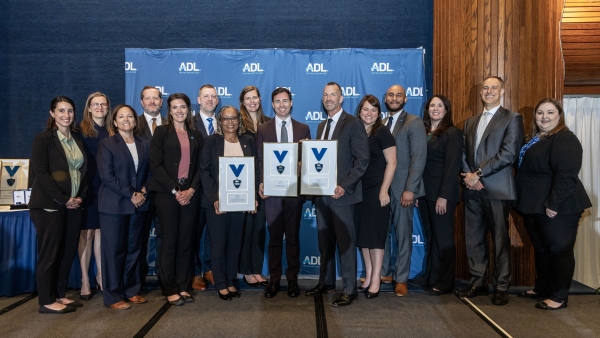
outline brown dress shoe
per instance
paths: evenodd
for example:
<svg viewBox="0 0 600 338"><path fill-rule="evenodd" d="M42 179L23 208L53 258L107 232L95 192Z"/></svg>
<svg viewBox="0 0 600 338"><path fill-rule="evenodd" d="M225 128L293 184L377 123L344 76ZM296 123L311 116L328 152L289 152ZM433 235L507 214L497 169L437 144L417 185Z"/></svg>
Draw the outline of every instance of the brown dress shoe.
<svg viewBox="0 0 600 338"><path fill-rule="evenodd" d="M193 277L192 282L192 289L198 291L205 291L207 288L206 284L202 275L197 276Z"/></svg>
<svg viewBox="0 0 600 338"><path fill-rule="evenodd" d="M112 304L110 306L112 309L123 310L129 309L131 307L128 303L124 301L120 301L120 302Z"/></svg>
<svg viewBox="0 0 600 338"><path fill-rule="evenodd" d="M381 281L382 283L386 283L387 284L392 283L393 279L393 277L391 276L381 276Z"/></svg>
<svg viewBox="0 0 600 338"><path fill-rule="evenodd" d="M214 279L212 271L208 271L204 274L204 278L209 282L214 285L215 283L214 284Z"/></svg>
<svg viewBox="0 0 600 338"><path fill-rule="evenodd" d="M142 297L144 296L137 295L127 299L132 303L137 304L142 304L147 302L146 298Z"/></svg>
<svg viewBox="0 0 600 338"><path fill-rule="evenodd" d="M408 292L407 283L396 283L394 290L396 296L404 296L408 294Z"/></svg>

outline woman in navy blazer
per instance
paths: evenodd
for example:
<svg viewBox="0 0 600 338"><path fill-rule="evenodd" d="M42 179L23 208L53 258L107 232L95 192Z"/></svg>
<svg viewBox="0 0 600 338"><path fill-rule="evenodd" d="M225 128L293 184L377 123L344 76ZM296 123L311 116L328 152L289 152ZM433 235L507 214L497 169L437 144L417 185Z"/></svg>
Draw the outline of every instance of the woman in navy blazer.
<svg viewBox="0 0 600 338"><path fill-rule="evenodd" d="M199 160L203 144L202 134L195 127L190 109L191 105L189 97L181 93L171 94L168 100L168 124L157 127L151 140L150 161L152 176L149 189L156 192L156 209L161 227L162 239L162 245L159 260L159 275L163 294L171 304L179 306L194 300L187 290L191 278L190 263L194 228L198 219L199 198L197 192L201 189Z"/></svg>
<svg viewBox="0 0 600 338"><path fill-rule="evenodd" d="M217 123L217 133L209 136L206 140L201 162L201 173L204 196L202 200L202 207L207 208L207 225L211 241L213 274L217 293L222 300L230 300L234 297L241 297L235 285L237 277L237 270L246 214L242 212L221 212L219 206L219 157L226 156L256 156L254 137L244 134L245 129L241 123L241 113L232 106L223 106L218 114ZM255 165L255 183L258 184L258 169Z"/></svg>
<svg viewBox="0 0 600 338"><path fill-rule="evenodd" d="M127 309L131 307L125 300L139 304L147 302L145 298L139 295L141 288L139 257L141 252L144 224L149 205L146 201L146 195L149 178L149 142L135 136L137 115L134 109L127 105L120 105L115 108L108 130L111 137L101 140L96 158L101 182L98 197L98 208L100 213L102 269L103 298L105 305L115 309Z"/></svg>
<svg viewBox="0 0 600 338"><path fill-rule="evenodd" d="M580 218L584 210L592 206L589 198L578 176L581 167L583 151L579 139L565 126L563 110L561 104L553 99L548 98L539 102L534 111L534 116L528 141L521 149L519 156L519 169L516 177L517 189L517 210L524 215L524 224L534 246L536 274L535 289L521 292L518 296L526 298L546 298L535 305L537 309L553 310L567 307L569 290L575 267L574 248Z"/></svg>
<svg viewBox="0 0 600 338"><path fill-rule="evenodd" d="M36 228L38 259L36 267L36 279L40 313L65 313L75 311L75 307L82 307L81 303L65 297L68 276L77 248L82 216L81 206L85 196L87 161L83 141L74 135L75 107L74 103L69 97L59 96L50 101L50 114L46 130L37 135L33 143L30 179L32 190L29 206L31 218Z"/></svg>
<svg viewBox="0 0 600 338"><path fill-rule="evenodd" d="M452 109L450 101L444 95L435 95L425 104L424 123L428 134L427 139L427 156L423 176L425 195L418 200L418 206L421 215L427 250L426 267L426 272L424 276L424 283L427 295L439 295L452 292L454 288L455 266L454 216L457 204L460 200L459 173L464 145L462 132L454 126L452 118Z"/></svg>

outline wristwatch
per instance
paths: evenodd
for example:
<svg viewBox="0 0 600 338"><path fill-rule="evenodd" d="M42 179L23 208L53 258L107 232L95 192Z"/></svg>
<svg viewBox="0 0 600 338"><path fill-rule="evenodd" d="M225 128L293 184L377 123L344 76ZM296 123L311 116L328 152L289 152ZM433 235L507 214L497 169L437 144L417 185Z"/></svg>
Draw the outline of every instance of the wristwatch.
<svg viewBox="0 0 600 338"><path fill-rule="evenodd" d="M176 193L180 191L180 187L179 186L175 186L171 192L175 195Z"/></svg>
<svg viewBox="0 0 600 338"><path fill-rule="evenodd" d="M479 169L476 171L476 173L478 177L482 177L483 176L481 168L477 168Z"/></svg>

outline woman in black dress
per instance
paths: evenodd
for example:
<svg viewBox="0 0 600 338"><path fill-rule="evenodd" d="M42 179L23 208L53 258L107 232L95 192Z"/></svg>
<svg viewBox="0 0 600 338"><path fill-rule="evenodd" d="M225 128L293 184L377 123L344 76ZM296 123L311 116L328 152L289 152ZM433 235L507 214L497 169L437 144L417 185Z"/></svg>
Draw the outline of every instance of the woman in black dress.
<svg viewBox="0 0 600 338"><path fill-rule="evenodd" d="M369 94L362 98L357 115L364 123L368 135L370 154L370 160L369 165L362 179L363 200L355 206L355 221L357 232L357 246L361 248L363 255L366 274L365 280L358 290L365 290L367 299L378 297L380 285L380 275L389 223L390 211L390 202L389 189L396 166L396 150L395 141L389 129L382 124L380 101L374 96Z"/></svg>
<svg viewBox="0 0 600 338"><path fill-rule="evenodd" d="M88 272L92 253L94 253L96 264L96 283L101 289L102 287L100 232L98 206L98 201L97 197L101 182L97 169L96 156L98 149L99 142L110 135L106 127L110 122L110 114L111 110L109 98L105 94L96 92L89 95L85 105L83 119L79 127L81 138L85 145L85 150L88 160L88 189L83 214L78 249L79 256L82 275L82 280L80 294L80 298L84 300L90 300L93 296L90 287L90 281Z"/></svg>
<svg viewBox="0 0 600 338"><path fill-rule="evenodd" d="M421 216L427 251L426 268L424 279L426 294L435 296L450 292L454 289L455 262L454 217L456 206L460 199L459 178L459 173L464 145L462 132L454 126L452 118L452 109L450 101L443 95L435 95L426 102L423 120L427 131L427 157L423 175L425 195L418 199L418 205Z"/></svg>
<svg viewBox="0 0 600 338"><path fill-rule="evenodd" d="M524 224L534 246L536 274L534 289L518 293L521 298L546 298L535 305L537 309L554 310L567 307L569 290L575 267L575 261L573 249L577 235L579 221L584 210L592 206L591 202L578 176L581 167L583 151L580 141L565 125L563 110L560 103L548 98L543 100L536 106L530 134L527 142L522 148L519 155L519 169L516 177L517 191L517 209L524 217Z"/></svg>

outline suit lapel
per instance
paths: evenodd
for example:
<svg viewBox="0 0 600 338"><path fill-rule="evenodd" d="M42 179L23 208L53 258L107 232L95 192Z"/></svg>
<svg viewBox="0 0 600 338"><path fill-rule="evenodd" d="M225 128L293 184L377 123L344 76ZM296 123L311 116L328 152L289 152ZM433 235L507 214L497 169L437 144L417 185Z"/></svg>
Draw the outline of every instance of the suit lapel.
<svg viewBox="0 0 600 338"><path fill-rule="evenodd" d="M496 126L505 114L505 109L501 106L492 117L485 129L481 139L480 144L481 145L490 133ZM479 123L479 118L478 121Z"/></svg>
<svg viewBox="0 0 600 338"><path fill-rule="evenodd" d="M126 143L120 134L117 133L115 139L117 146L119 149L124 155L128 160L128 165L132 167L133 168L135 168L135 163L134 165L133 157ZM139 162L140 155L140 151L136 143L136 148L138 151L138 160Z"/></svg>
<svg viewBox="0 0 600 338"><path fill-rule="evenodd" d="M291 118L292 123L293 133L293 142L299 142L300 138L300 133L301 133L300 129L300 125L296 120L292 119Z"/></svg>
<svg viewBox="0 0 600 338"><path fill-rule="evenodd" d="M139 171L142 166L141 164L145 161L145 154L143 146L141 141L138 139L134 137L135 144L138 156L138 167L136 171L136 173L139 173Z"/></svg>
<svg viewBox="0 0 600 338"><path fill-rule="evenodd" d="M347 114L345 111L342 111L342 112L337 122L332 135L330 139L333 140L337 140L340 133L346 118Z"/></svg>
<svg viewBox="0 0 600 338"><path fill-rule="evenodd" d="M152 134L144 115L142 115L138 117L138 124L142 131L142 133L147 140L151 140L152 136Z"/></svg>
<svg viewBox="0 0 600 338"><path fill-rule="evenodd" d="M194 117L195 121L195 124L197 128L200 132L205 139L208 135L207 131L205 127L202 119L200 115L200 113L199 113ZM213 122L215 122L214 119ZM215 124L212 125L215 126Z"/></svg>
<svg viewBox="0 0 600 338"><path fill-rule="evenodd" d="M53 136L54 141L54 145L59 151L65 161L67 161L67 159L65 151L59 138L57 133L61 132L56 129L56 130L51 131L55 134ZM82 150L85 148L79 148Z"/></svg>
<svg viewBox="0 0 600 338"><path fill-rule="evenodd" d="M217 137L215 145L215 155L218 157L216 158L224 156L224 143L225 141L223 136L219 137Z"/></svg>
<svg viewBox="0 0 600 338"><path fill-rule="evenodd" d="M187 136L189 141L190 159L192 158L192 154L194 154L196 144L196 140L195 140L193 135L191 134L191 130L187 129Z"/></svg>
<svg viewBox="0 0 600 338"><path fill-rule="evenodd" d="M315 138L317 140L321 140L322 132L323 134L323 129L325 125L327 122L327 120L320 122L317 129L317 134Z"/></svg>

